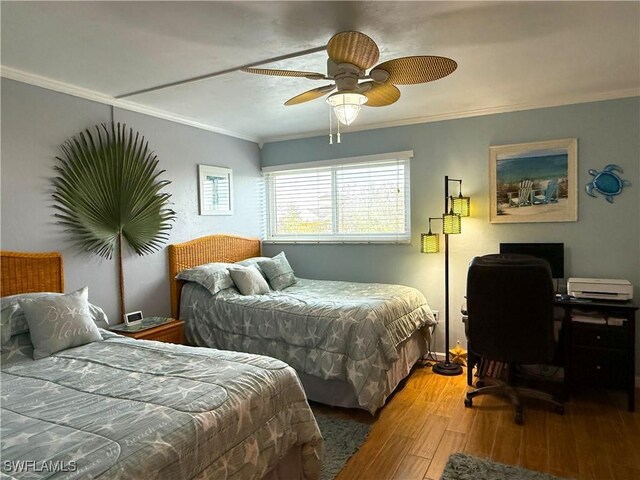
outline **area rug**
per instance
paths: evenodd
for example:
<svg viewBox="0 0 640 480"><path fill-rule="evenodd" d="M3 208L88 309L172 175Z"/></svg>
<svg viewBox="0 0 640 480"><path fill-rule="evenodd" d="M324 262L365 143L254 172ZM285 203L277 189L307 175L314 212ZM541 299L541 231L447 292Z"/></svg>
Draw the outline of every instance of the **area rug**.
<svg viewBox="0 0 640 480"><path fill-rule="evenodd" d="M562 480L564 479L544 473L536 472L515 466L498 463L484 458L480 458L460 453L450 455L440 480Z"/></svg>
<svg viewBox="0 0 640 480"><path fill-rule="evenodd" d="M316 415L316 419L324 440L325 454L320 480L333 480L344 466L347 461L360 447L364 442L371 429L371 425L366 424L347 419L336 418L328 415Z"/></svg>

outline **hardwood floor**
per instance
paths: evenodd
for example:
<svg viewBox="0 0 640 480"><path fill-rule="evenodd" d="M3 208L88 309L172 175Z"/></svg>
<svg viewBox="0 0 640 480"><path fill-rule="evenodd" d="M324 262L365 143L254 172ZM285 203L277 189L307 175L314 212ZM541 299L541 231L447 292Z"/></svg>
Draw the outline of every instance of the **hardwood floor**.
<svg viewBox="0 0 640 480"><path fill-rule="evenodd" d="M363 411L334 408L313 404L314 410L372 424L372 430L366 442L344 467L336 480L370 479L375 480L408 480L415 479L438 480L450 453L462 452L567 478L595 480L640 480L640 413L629 413L626 409L626 396L621 393L606 391L582 392L566 403L564 416L558 415L549 404L533 400L524 400L524 426L513 423L513 408L508 400L495 396L481 396L474 399L474 408L465 408L463 402L466 387L466 374L454 377L434 375L429 367L417 367L402 389L397 392L375 418Z"/></svg>

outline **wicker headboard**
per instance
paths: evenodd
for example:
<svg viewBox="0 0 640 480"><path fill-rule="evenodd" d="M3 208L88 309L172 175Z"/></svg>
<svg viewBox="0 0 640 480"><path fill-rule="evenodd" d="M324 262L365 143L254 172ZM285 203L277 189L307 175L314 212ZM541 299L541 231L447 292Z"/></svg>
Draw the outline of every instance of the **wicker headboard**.
<svg viewBox="0 0 640 480"><path fill-rule="evenodd" d="M55 292L62 293L64 289L63 257L57 252L39 253L0 251L0 296L5 296L22 293L39 292Z"/></svg>
<svg viewBox="0 0 640 480"><path fill-rule="evenodd" d="M169 255L169 268L172 317L178 320L181 291L184 282L175 278L180 271L200 265L215 262L225 262L232 263L253 257L260 256L261 248L260 240L223 234L202 237L182 243L169 245L168 249Z"/></svg>

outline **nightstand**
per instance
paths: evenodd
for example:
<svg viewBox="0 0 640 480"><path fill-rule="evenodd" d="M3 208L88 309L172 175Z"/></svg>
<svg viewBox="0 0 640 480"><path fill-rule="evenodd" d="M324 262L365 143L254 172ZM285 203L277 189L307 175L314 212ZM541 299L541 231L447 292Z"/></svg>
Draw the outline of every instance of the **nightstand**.
<svg viewBox="0 0 640 480"><path fill-rule="evenodd" d="M170 343L180 344L184 344L184 336L183 331L184 321L160 317L148 317L143 320L144 324L132 325L128 327L117 325L110 329L116 333L137 339L152 340Z"/></svg>

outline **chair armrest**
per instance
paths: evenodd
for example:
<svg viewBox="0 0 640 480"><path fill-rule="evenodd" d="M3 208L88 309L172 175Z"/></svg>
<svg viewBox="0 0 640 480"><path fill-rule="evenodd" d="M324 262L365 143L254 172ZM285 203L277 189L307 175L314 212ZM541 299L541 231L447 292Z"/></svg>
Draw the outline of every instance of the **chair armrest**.
<svg viewBox="0 0 640 480"><path fill-rule="evenodd" d="M462 314L462 321L464 325L465 335L465 336L468 340L468 319L467 302L465 297L460 310Z"/></svg>

